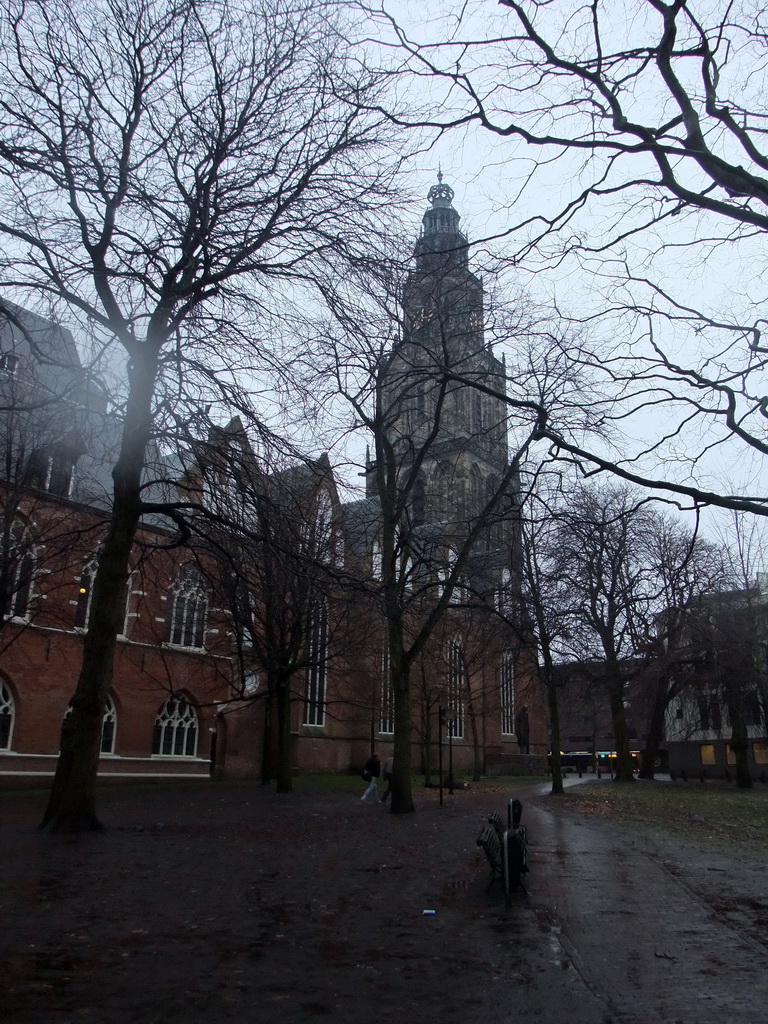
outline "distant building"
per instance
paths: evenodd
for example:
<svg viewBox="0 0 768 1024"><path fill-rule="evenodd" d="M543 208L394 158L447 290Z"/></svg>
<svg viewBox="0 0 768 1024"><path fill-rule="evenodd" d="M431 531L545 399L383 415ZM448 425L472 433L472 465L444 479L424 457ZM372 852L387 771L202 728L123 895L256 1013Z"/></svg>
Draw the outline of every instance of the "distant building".
<svg viewBox="0 0 768 1024"><path fill-rule="evenodd" d="M752 588L702 596L688 612L685 659L679 671L683 674L681 691L667 709L666 734L670 771L697 778L703 771L707 776L721 778L735 775L738 742L744 743L749 773L755 778L768 774L768 735L766 728L768 709L768 591L762 579Z"/></svg>

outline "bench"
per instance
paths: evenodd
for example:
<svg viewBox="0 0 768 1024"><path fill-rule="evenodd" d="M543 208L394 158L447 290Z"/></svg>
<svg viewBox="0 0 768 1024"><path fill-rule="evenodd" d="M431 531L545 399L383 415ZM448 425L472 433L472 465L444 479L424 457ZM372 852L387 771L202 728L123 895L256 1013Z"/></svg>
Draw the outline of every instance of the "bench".
<svg viewBox="0 0 768 1024"><path fill-rule="evenodd" d="M500 814L495 811L488 815L487 822L478 836L476 842L484 851L491 868L491 876L488 889L498 877L504 885L506 904L510 905L512 892L520 888L528 892L521 877L528 872L527 839L527 831L525 826L521 824L522 806L520 800L510 800L508 807L508 822L506 826Z"/></svg>
<svg viewBox="0 0 768 1024"><path fill-rule="evenodd" d="M496 811L493 811L487 818L488 823L492 825L496 831L499 838L501 841L505 830L505 826L500 814Z"/></svg>
<svg viewBox="0 0 768 1024"><path fill-rule="evenodd" d="M481 830L476 840L476 844L483 849L491 869L491 877L488 887L492 885L496 878L501 878L503 873L502 852L502 840L492 824L487 824Z"/></svg>

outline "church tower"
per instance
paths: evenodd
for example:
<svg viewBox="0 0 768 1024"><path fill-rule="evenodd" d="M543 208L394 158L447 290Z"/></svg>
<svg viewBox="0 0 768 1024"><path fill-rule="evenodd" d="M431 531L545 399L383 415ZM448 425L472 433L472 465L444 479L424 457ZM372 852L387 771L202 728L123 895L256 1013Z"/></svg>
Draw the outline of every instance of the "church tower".
<svg viewBox="0 0 768 1024"><path fill-rule="evenodd" d="M454 191L439 176L427 195L429 202L415 248L415 265L404 286L402 341L391 357L386 376L385 404L390 420L389 436L394 440L403 473L418 459L423 460L418 484L413 491L412 512L414 525L443 524L445 538L461 539L462 527L472 522L495 490L508 465L504 364L495 357L484 335L484 291L481 279L469 269L467 238L459 228L460 216L453 206ZM505 546L504 528L500 523L485 540L484 548Z"/></svg>

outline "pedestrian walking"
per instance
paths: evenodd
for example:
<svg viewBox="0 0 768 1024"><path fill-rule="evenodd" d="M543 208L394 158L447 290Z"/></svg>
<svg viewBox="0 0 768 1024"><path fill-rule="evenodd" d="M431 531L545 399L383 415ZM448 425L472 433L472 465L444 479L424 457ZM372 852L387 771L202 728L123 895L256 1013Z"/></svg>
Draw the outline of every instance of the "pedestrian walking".
<svg viewBox="0 0 768 1024"><path fill-rule="evenodd" d="M386 803L391 791L393 775L393 757L391 754L385 761L383 767L383 777L387 785L387 787L380 799L381 803Z"/></svg>
<svg viewBox="0 0 768 1024"><path fill-rule="evenodd" d="M369 783L361 799L364 803L370 795L373 797L374 802L379 803L378 788L378 783L381 772L381 763L375 751L374 750L365 764L362 775L364 779Z"/></svg>

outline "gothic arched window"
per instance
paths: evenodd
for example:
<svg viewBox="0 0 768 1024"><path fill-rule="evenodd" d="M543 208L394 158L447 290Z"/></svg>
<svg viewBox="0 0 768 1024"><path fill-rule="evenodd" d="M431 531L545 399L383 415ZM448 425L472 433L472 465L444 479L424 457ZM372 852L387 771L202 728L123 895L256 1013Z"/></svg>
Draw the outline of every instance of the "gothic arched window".
<svg viewBox="0 0 768 1024"><path fill-rule="evenodd" d="M194 708L182 694L177 694L170 697L161 708L155 720L152 754L157 756L178 757L192 757L196 755L198 731L198 719Z"/></svg>
<svg viewBox="0 0 768 1024"><path fill-rule="evenodd" d="M382 648L381 661L381 689L380 710L379 733L390 735L394 733L394 693L391 677L389 651L386 645Z"/></svg>
<svg viewBox="0 0 768 1024"><path fill-rule="evenodd" d="M431 517L436 521L443 521L446 517L447 495L446 481L445 476L439 466L435 466L430 473L428 485L428 496L429 510Z"/></svg>
<svg viewBox="0 0 768 1024"><path fill-rule="evenodd" d="M505 567L502 571L500 587L498 593L497 609L501 614L506 615L512 611L511 571Z"/></svg>
<svg viewBox="0 0 768 1024"><path fill-rule="evenodd" d="M455 582L451 593L450 604L461 604L466 598L465 581L460 575ZM445 573L445 577L446 585L455 570L458 559L458 553L454 550L449 548L447 556L447 561Z"/></svg>
<svg viewBox="0 0 768 1024"><path fill-rule="evenodd" d="M450 641L448 647L448 724L449 734L454 738L464 738L464 703L466 679L465 670L464 647L462 640L457 636Z"/></svg>
<svg viewBox="0 0 768 1024"><path fill-rule="evenodd" d="M477 466L473 466L470 475L470 502L473 515L479 513L483 500L483 482L482 475Z"/></svg>
<svg viewBox="0 0 768 1024"><path fill-rule="evenodd" d="M377 581L381 580L382 574L382 555L381 546L379 540L375 539L372 544L371 557L371 575L372 579Z"/></svg>
<svg viewBox="0 0 768 1024"><path fill-rule="evenodd" d="M15 720L15 704L9 688L4 682L0 681L0 750L10 750L14 724Z"/></svg>
<svg viewBox="0 0 768 1024"><path fill-rule="evenodd" d="M330 561L334 558L333 539L333 506L331 497L326 489L321 489L317 496L314 534L316 555L323 561Z"/></svg>
<svg viewBox="0 0 768 1024"><path fill-rule="evenodd" d="M426 503L426 496L424 478L423 472L419 472L413 486L411 508L412 506L412 522L413 526L418 526L424 523L425 519Z"/></svg>
<svg viewBox="0 0 768 1024"><path fill-rule="evenodd" d="M208 604L207 592L200 573L192 566L186 566L181 571L176 581L172 586L172 605L168 641L174 645L191 648L202 648L204 639Z"/></svg>
<svg viewBox="0 0 768 1024"><path fill-rule="evenodd" d="M11 526L7 545L5 606L3 610L5 617L26 618L31 600L35 563L33 540L31 532L20 520L15 520Z"/></svg>
<svg viewBox="0 0 768 1024"><path fill-rule="evenodd" d="M501 658L500 674L501 718L501 729L502 735L515 735L515 727L514 672L514 659L511 651L504 651Z"/></svg>
<svg viewBox="0 0 768 1024"><path fill-rule="evenodd" d="M322 597L312 602L308 625L306 696L304 725L324 726L325 716L328 645L328 611L326 599Z"/></svg>

